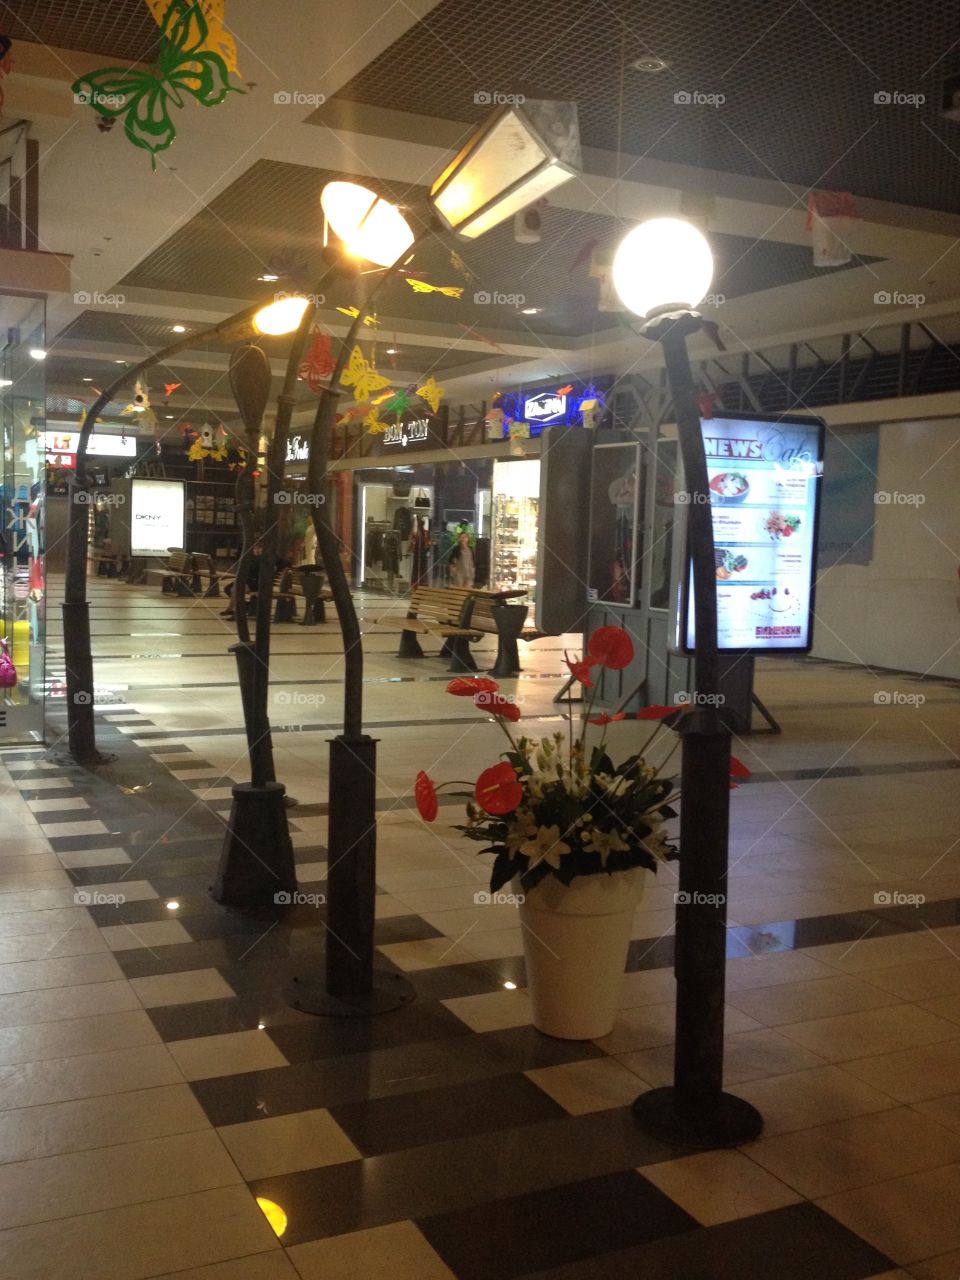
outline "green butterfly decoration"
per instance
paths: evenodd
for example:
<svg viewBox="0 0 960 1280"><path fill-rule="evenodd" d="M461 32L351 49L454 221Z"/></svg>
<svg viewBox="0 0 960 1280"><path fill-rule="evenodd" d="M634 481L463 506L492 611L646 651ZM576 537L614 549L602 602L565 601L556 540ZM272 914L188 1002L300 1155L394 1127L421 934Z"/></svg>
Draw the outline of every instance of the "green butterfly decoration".
<svg viewBox="0 0 960 1280"><path fill-rule="evenodd" d="M411 408L411 400L407 390L400 389L396 392L386 403L383 407L383 412L390 412L401 414L407 411Z"/></svg>
<svg viewBox="0 0 960 1280"><path fill-rule="evenodd" d="M202 47L208 39L208 26L200 4L189 0L172 0L161 22L162 42L157 62L149 69L110 67L80 77L72 86L76 99L108 118L124 117L124 131L131 143L150 152L152 165L156 170L156 154L170 146L177 134L169 113L170 104L182 108L187 93L206 108L220 104L229 92L243 92L228 83L228 68L220 55Z"/></svg>

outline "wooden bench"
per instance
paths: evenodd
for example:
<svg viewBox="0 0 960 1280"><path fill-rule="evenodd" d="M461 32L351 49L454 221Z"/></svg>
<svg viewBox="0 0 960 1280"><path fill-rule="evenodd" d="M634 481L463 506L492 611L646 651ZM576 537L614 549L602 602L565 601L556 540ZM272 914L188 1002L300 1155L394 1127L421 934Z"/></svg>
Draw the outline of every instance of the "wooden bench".
<svg viewBox="0 0 960 1280"><path fill-rule="evenodd" d="M271 594L274 604L273 623L297 622L297 599L304 599L304 616L300 625L314 625L318 622L326 622L324 602L334 599L330 590L321 589L320 575L299 567L278 570L274 577ZM251 617L256 611L257 588L255 576L246 594L247 614ZM235 577L224 581L229 593L235 582ZM295 575L299 570L302 581L297 581Z"/></svg>
<svg viewBox="0 0 960 1280"><path fill-rule="evenodd" d="M440 656L450 656L450 670L460 672L477 670L476 665L469 650L469 641L481 639L480 630L462 625L462 615L469 604L473 593L467 588L447 588L415 587L412 591L407 615L403 621L398 656L402 658L421 658L425 656L416 635L431 635L443 640ZM378 623L395 621L395 618L376 619Z"/></svg>
<svg viewBox="0 0 960 1280"><path fill-rule="evenodd" d="M507 678L517 674L521 671L517 643L520 638L529 639L539 638L541 633L525 627L528 611L527 603L510 603L504 598L488 593L474 593L467 602L461 620L465 625L486 633L495 634L498 639L497 658L489 674L499 678ZM476 670L475 662L472 669Z"/></svg>
<svg viewBox="0 0 960 1280"><path fill-rule="evenodd" d="M161 582L161 589L163 593L189 597L199 590L199 582L193 566L193 556L182 549L170 548L167 562L159 567L148 567L145 572L148 577L160 576Z"/></svg>

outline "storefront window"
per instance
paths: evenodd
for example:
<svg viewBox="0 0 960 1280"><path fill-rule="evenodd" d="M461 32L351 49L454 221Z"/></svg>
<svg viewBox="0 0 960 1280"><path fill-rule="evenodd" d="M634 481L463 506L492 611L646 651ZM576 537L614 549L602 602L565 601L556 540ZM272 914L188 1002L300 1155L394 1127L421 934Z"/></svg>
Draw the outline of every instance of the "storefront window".
<svg viewBox="0 0 960 1280"><path fill-rule="evenodd" d="M3 525L0 535L0 610L4 645L14 669L3 663L3 683L0 687L0 742L43 737L45 609L45 459L41 443L45 409L44 345L45 341L45 304L42 299L0 294L0 331L6 338L0 353L0 421L3 433L2 501Z"/></svg>
<svg viewBox="0 0 960 1280"><path fill-rule="evenodd" d="M492 583L497 588L526 588L532 601L535 597L539 519L539 497L540 463L538 458L495 463L493 482L493 550Z"/></svg>

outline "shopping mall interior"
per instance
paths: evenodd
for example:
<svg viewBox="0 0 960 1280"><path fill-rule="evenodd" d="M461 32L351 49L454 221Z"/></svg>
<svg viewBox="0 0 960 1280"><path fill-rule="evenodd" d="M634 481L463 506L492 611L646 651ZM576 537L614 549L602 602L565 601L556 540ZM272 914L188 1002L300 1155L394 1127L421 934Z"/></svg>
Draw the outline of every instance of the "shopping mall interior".
<svg viewBox="0 0 960 1280"><path fill-rule="evenodd" d="M960 20L947 0L742 0L738 3L380 0L0 0L0 631L0 1280L745 1280L958 1280L960 1262Z"/></svg>

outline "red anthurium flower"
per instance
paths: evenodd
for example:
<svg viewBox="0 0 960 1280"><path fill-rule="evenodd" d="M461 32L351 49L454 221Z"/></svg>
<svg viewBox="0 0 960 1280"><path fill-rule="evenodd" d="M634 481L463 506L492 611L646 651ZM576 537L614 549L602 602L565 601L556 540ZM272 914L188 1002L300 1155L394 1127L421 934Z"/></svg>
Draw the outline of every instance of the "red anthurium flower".
<svg viewBox="0 0 960 1280"><path fill-rule="evenodd" d="M427 822L431 822L436 819L438 811L438 804L436 792L433 782L424 771L420 771L417 775L415 783L415 801L421 817Z"/></svg>
<svg viewBox="0 0 960 1280"><path fill-rule="evenodd" d="M738 778L747 778L751 776L751 771L738 758L730 756L730 776Z"/></svg>
<svg viewBox="0 0 960 1280"><path fill-rule="evenodd" d="M568 669L576 680L585 687L592 687L593 683L589 674L595 663L588 654L581 659L572 658L565 652L564 661Z"/></svg>
<svg viewBox="0 0 960 1280"><path fill-rule="evenodd" d="M450 681L447 687L447 692L456 696L466 696L473 697L480 692L494 693L500 688L496 681L483 677L457 677Z"/></svg>
<svg viewBox="0 0 960 1280"><path fill-rule="evenodd" d="M510 763L504 762L484 770L476 781L475 796L478 803L486 812L496 815L506 814L515 810L522 800L523 792L514 768Z"/></svg>
<svg viewBox="0 0 960 1280"><path fill-rule="evenodd" d="M652 705L641 709L635 713L635 718L639 720L660 720L683 709L682 707L661 705Z"/></svg>
<svg viewBox="0 0 960 1280"><path fill-rule="evenodd" d="M589 719L589 723L593 725L605 726L612 722L614 717L605 712Z"/></svg>
<svg viewBox="0 0 960 1280"><path fill-rule="evenodd" d="M594 663L613 670L624 669L634 658L634 647L629 635L622 627L606 626L598 629L591 635L588 646L587 658Z"/></svg>
<svg viewBox="0 0 960 1280"><path fill-rule="evenodd" d="M519 721L521 713L516 703L496 692L482 691L474 695L474 704L479 709L491 711L495 716L514 722Z"/></svg>

